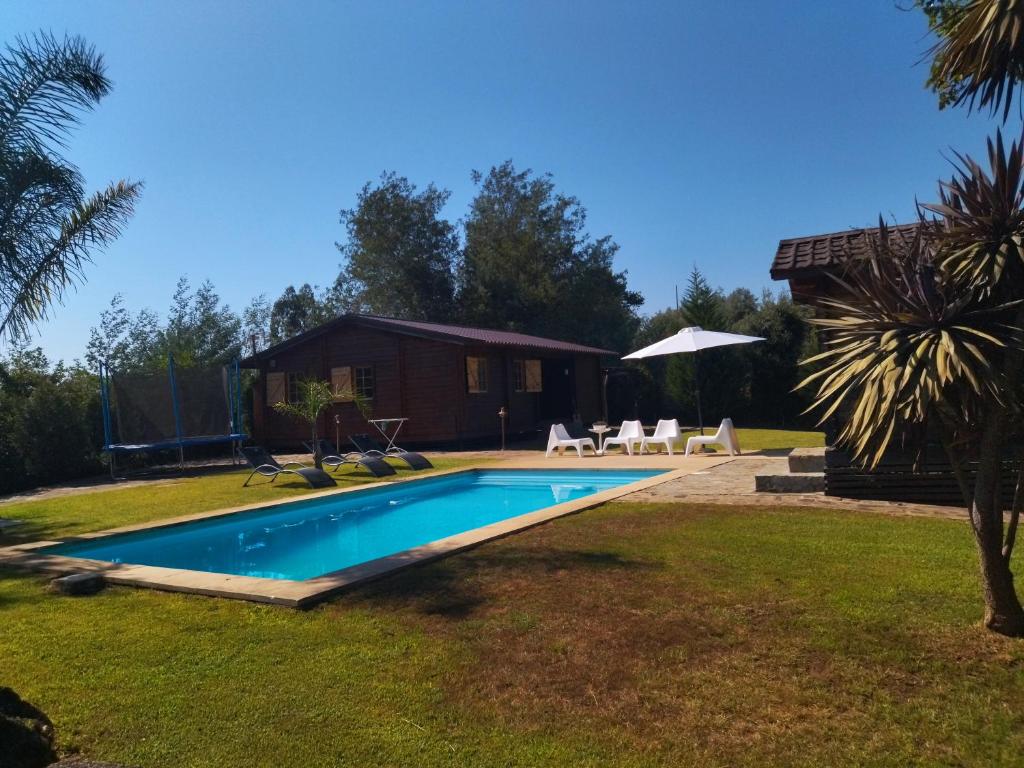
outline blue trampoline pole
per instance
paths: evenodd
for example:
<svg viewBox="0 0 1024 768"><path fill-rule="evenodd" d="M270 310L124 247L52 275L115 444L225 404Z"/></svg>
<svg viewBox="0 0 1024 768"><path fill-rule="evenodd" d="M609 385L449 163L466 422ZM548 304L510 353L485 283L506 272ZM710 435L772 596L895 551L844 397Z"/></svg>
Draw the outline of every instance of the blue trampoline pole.
<svg viewBox="0 0 1024 768"><path fill-rule="evenodd" d="M171 391L173 412L179 453L179 468L183 473L184 465L183 447L181 433L181 424L176 383L174 361L173 354L168 354L168 366Z"/></svg>
<svg viewBox="0 0 1024 768"><path fill-rule="evenodd" d="M109 393L107 377L109 376L109 367L105 361L99 363L99 377L101 400L101 411L103 423L104 435L104 448L107 449L110 461L110 466L111 478L115 479L116 472L115 461L115 452L109 448L112 444L112 434L110 412Z"/></svg>

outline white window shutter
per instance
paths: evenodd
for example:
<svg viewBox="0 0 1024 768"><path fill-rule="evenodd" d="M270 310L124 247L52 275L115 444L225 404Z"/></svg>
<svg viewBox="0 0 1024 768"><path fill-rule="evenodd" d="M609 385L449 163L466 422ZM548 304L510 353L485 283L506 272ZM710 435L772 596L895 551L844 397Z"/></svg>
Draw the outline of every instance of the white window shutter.
<svg viewBox="0 0 1024 768"><path fill-rule="evenodd" d="M332 391L336 400L340 401L349 402L353 400L353 388L352 371L351 367L337 367L331 369L331 381Z"/></svg>
<svg viewBox="0 0 1024 768"><path fill-rule="evenodd" d="M526 392L542 392L542 375L541 360L525 360L525 368Z"/></svg>

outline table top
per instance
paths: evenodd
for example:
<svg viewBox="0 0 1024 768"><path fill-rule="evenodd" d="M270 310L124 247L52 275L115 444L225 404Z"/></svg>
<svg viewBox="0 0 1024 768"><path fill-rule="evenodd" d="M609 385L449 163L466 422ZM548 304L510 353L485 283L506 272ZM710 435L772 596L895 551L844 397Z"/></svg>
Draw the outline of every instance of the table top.
<svg viewBox="0 0 1024 768"><path fill-rule="evenodd" d="M587 430L597 434L602 434L605 432L612 431L612 428L606 425L600 426L595 425Z"/></svg>
<svg viewBox="0 0 1024 768"><path fill-rule="evenodd" d="M398 422L403 422L408 420L408 417L396 417L394 418L384 418L370 419L366 420L370 423L374 423L387 424Z"/></svg>

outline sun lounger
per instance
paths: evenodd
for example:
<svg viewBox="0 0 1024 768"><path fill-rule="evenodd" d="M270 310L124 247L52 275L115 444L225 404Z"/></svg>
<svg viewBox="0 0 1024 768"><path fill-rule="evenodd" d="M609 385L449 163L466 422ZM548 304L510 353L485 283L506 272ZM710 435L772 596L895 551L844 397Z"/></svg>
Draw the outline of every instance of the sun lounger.
<svg viewBox="0 0 1024 768"><path fill-rule="evenodd" d="M717 433L710 436L694 436L687 439L685 455L689 456L694 448L701 445L719 444L726 448L732 456L740 453L740 449L737 435L731 419L727 418L722 421Z"/></svg>
<svg viewBox="0 0 1024 768"><path fill-rule="evenodd" d="M331 443L324 439L320 439L321 462L325 465L331 467L335 473L342 466L351 464L365 469L378 478L396 474L394 468L379 457L356 452L351 452L344 454L339 454ZM304 446L311 454L315 453L311 442L304 442Z"/></svg>
<svg viewBox="0 0 1024 768"><path fill-rule="evenodd" d="M401 460L414 470L433 468L432 463L420 453L405 450L396 446L385 452L383 445L369 434L362 433L348 436L350 441L361 454L372 456Z"/></svg>
<svg viewBox="0 0 1024 768"><path fill-rule="evenodd" d="M680 426L676 419L670 420L659 420L655 429L654 433L650 436L643 437L640 447L640 452L645 453L650 445L664 445L669 455L673 455L673 444L682 440L682 434Z"/></svg>
<svg viewBox="0 0 1024 768"><path fill-rule="evenodd" d="M580 458L582 458L584 448L588 447L597 455L597 450L595 445L593 439L588 437L584 438L575 439L570 436L563 424L553 424L550 430L546 453L546 457L550 457L553 451L557 451L560 456L565 448L574 448L577 452Z"/></svg>
<svg viewBox="0 0 1024 768"><path fill-rule="evenodd" d="M624 447L628 455L633 456L633 446L641 442L644 438L643 426L639 420L633 421L623 421L616 437L606 438L603 443L603 451L606 455L609 445L616 445Z"/></svg>
<svg viewBox="0 0 1024 768"><path fill-rule="evenodd" d="M243 485L244 488L256 474L270 478L272 484L280 474L291 474L299 476L309 484L311 488L322 488L336 486L336 482L326 473L314 467L307 467L298 462L289 462L283 465L263 448L256 446L249 446L240 448L242 454L253 469Z"/></svg>

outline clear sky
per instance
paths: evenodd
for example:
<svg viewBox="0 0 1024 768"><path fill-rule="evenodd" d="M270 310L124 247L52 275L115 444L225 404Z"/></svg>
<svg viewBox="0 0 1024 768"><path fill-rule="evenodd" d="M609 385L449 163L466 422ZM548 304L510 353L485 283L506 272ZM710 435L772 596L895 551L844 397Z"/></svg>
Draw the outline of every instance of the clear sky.
<svg viewBox="0 0 1024 768"><path fill-rule="evenodd" d="M923 88L928 66L918 63L929 44L922 14L898 10L895 0L733 0L729 2L360 2L189 2L5 0L0 7L1 40L40 29L81 34L104 54L115 89L75 134L67 156L81 167L92 189L120 177L145 180L146 189L125 234L88 269L88 280L40 331L38 341L53 358L82 356L89 329L115 292L123 292L130 307L166 311L178 275L198 283L208 278L236 310L262 292L272 300L290 283L329 284L338 272L339 209L352 206L359 187L388 170L453 191L447 216L461 219L475 190L469 174L511 158L518 167L551 172L560 191L577 196L589 212L588 229L595 236L611 234L621 247L617 263L646 298L645 313L668 306L694 263L721 288L771 286L767 271L778 239L871 224L880 213L906 220L916 197L931 201L950 147L977 153L993 123L985 117L938 111L935 98Z"/></svg>

